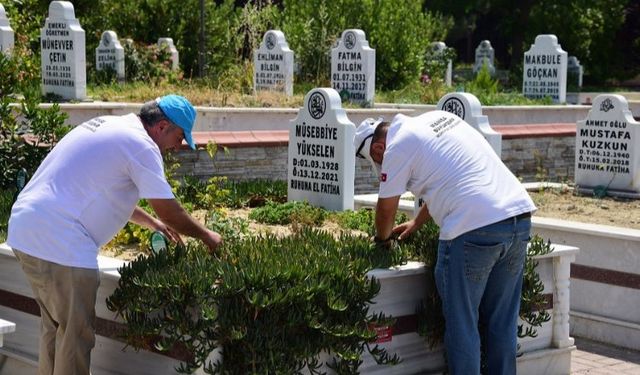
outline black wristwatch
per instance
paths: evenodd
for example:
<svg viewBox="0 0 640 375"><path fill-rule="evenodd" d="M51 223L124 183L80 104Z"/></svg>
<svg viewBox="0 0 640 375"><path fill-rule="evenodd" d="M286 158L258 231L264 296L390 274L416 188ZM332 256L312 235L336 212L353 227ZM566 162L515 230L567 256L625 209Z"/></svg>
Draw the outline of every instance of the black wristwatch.
<svg viewBox="0 0 640 375"><path fill-rule="evenodd" d="M391 241L392 237L393 236L390 236L386 239L382 239L377 236L375 236L374 239L374 243L379 244L385 244Z"/></svg>

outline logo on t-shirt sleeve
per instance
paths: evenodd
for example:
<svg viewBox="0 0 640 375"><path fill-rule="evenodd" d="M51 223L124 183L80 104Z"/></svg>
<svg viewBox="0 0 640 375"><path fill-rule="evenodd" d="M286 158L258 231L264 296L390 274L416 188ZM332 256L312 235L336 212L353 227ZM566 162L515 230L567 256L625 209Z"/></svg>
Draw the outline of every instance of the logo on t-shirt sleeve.
<svg viewBox="0 0 640 375"><path fill-rule="evenodd" d="M385 173L381 173L380 176L380 181L382 182L386 182L387 180L387 174Z"/></svg>

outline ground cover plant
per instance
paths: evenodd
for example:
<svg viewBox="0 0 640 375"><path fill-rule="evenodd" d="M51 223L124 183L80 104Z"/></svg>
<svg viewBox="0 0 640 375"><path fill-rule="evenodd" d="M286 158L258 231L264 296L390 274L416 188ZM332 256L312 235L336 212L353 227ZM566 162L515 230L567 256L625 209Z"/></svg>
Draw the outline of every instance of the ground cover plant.
<svg viewBox="0 0 640 375"><path fill-rule="evenodd" d="M201 366L209 373L297 373L303 369L320 372L326 365L341 373L356 373L364 353L370 352L383 363L396 363L399 359L374 346L375 326L393 324L393 317L369 314L368 305L379 292L379 282L365 275L373 268L384 268L405 263L410 259L422 261L427 269L427 277L432 278L437 256L438 228L431 222L407 240L395 244L391 249L376 247L369 238L373 233L373 212L367 209L330 213L303 202L275 203L284 197L286 186L268 188L269 182L261 181L253 187L235 184L236 191L272 193L279 190L280 198L259 200L265 202L263 207L254 208L256 221L286 223L292 228L289 235L248 232L246 221L228 217L224 208L211 210L206 221L209 228L220 232L225 239L224 246L212 255L196 242L188 243L186 248L171 246L165 251L140 256L122 269L118 288L108 300L109 308L121 315L127 323L126 340L135 347L148 348L152 341L157 349L166 350L178 345L192 355L179 371L190 371ZM550 318L543 305L542 284L535 270L536 262L530 257L550 251L540 239L532 241L526 267L521 316L527 324L519 329L519 336L536 336L536 329ZM417 306L419 322L418 330L432 346L442 342L444 323L436 288L430 288L421 306ZM323 221L339 222L343 230L330 232L320 229ZM188 189L190 196L198 196L198 190L206 190L206 184L191 182ZM222 349L221 361L207 362L207 356L215 348ZM328 353L330 358L326 364L319 360L320 353ZM406 216L398 214L397 223L406 220Z"/></svg>
<svg viewBox="0 0 640 375"><path fill-rule="evenodd" d="M378 292L380 286L376 280L365 277L367 271L380 265L375 260L389 258L392 253L372 246L366 238L344 235L337 239L331 234L306 227L289 237L264 236L249 237L239 241L227 241L212 257L200 246L176 247L140 258L121 269L119 287L108 300L108 307L126 320L128 342L137 347L144 346L146 337L161 336L155 347L165 349L179 343L195 356L184 364L180 371L190 371L204 364L206 373L254 374L271 373L296 373L307 368L313 373L323 365L316 357L324 350L335 357L327 364L339 373L357 373L363 351L371 352L381 363L394 363L398 360L370 342L376 338L372 325L386 322L386 316L370 314L368 305ZM202 363L214 348L222 348L222 360L215 363Z"/></svg>

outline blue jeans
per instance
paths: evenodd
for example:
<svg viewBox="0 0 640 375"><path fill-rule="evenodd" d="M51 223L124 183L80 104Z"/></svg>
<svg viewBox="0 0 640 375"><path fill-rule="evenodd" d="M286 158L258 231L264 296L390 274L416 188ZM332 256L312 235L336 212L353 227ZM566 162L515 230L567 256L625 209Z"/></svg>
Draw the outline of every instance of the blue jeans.
<svg viewBox="0 0 640 375"><path fill-rule="evenodd" d="M518 219L514 217L509 219L467 232L451 240L443 240L439 241L438 256L435 272L436 285L442 301L443 314L445 318L445 345L449 369L451 374L471 375L480 373L480 340L479 323L483 330L483 345L486 344L487 374L516 374L517 327L525 257L527 245L530 238L531 218Z"/></svg>

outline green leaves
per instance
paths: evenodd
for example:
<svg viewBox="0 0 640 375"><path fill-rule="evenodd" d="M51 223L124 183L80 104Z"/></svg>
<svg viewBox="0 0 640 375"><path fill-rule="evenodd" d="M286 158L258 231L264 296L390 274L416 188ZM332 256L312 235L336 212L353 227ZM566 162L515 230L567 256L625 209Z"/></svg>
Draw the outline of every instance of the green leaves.
<svg viewBox="0 0 640 375"><path fill-rule="evenodd" d="M312 206L307 202L289 202L280 204L271 202L268 202L264 207L260 207L255 209L249 214L249 218L262 223L285 225L294 222L298 224L316 226L321 224L324 220L326 216L326 212L319 208Z"/></svg>
<svg viewBox="0 0 640 375"><path fill-rule="evenodd" d="M0 81L0 188L4 190L15 186L17 172L23 167L31 177L46 155L60 138L70 129L64 125L67 115L61 112L57 104L47 108L40 107L39 81L35 76L34 70L31 66L33 57L17 45L10 57L0 52L0 70L2 74ZM22 136L28 130L33 137L26 141ZM33 87L37 87L36 95Z"/></svg>
<svg viewBox="0 0 640 375"><path fill-rule="evenodd" d="M304 227L290 237L278 238L272 235L244 237L224 244L217 257L212 257L201 246L175 247L146 257L141 256L122 269L118 288L107 301L108 308L118 313L127 323L126 342L136 347L145 347L148 337L159 335L162 339L154 342L157 349L167 350L178 343L194 355L193 361L184 364L180 370L194 369L204 361L210 351L217 347L223 348L223 362L209 365L208 373L296 373L305 368L312 372L318 367L316 356L324 350L336 354L340 368L356 371L360 358L372 336L369 326L380 317L370 315L367 304L379 293L380 284L366 275L369 270L380 265L371 261L387 263L394 257L394 250L369 257L370 244L367 238L343 234L337 240L329 233ZM391 362L392 358L376 351L383 361Z"/></svg>
<svg viewBox="0 0 640 375"><path fill-rule="evenodd" d="M545 242L540 236L535 235L530 242L524 267L524 272L519 316L527 325L518 325L518 337L537 337L537 332L535 327L540 327L543 323L548 322L551 318L550 314L546 311L546 300L543 294L544 286L536 269L538 262L533 257L550 253L553 249L551 245L550 241Z"/></svg>

